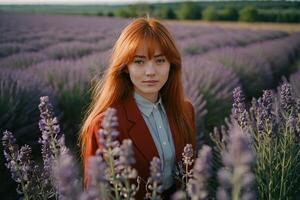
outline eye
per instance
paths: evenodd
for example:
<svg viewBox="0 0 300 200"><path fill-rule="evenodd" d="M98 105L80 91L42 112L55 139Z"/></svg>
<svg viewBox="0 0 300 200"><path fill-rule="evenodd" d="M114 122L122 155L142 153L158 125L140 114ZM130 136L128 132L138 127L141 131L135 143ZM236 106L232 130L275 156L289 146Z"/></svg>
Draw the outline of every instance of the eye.
<svg viewBox="0 0 300 200"><path fill-rule="evenodd" d="M134 63L139 64L143 64L145 62L142 60L135 60Z"/></svg>
<svg viewBox="0 0 300 200"><path fill-rule="evenodd" d="M161 58L163 59L157 59L156 62L159 63L164 63L165 61L165 59Z"/></svg>

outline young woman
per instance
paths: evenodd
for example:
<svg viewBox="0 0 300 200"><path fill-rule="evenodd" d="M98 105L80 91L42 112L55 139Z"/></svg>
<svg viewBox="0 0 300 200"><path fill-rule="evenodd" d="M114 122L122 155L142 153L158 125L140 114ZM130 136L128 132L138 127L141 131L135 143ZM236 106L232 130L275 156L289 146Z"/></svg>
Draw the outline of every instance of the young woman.
<svg viewBox="0 0 300 200"><path fill-rule="evenodd" d="M195 149L195 118L194 109L191 103L185 98L181 76L181 56L169 31L157 20L149 18L137 18L130 23L122 32L114 46L110 60L110 64L102 80L97 83L93 91L93 100L86 115L82 128L80 137L82 145L82 151L85 174L85 185L89 184L86 171L89 157L100 147L98 141L98 133L103 115L107 108L113 107L117 110L119 138L120 141L126 138L132 139L136 163L133 167L138 170L138 174L142 179L137 199L141 199L145 194L145 184L149 175L149 170L150 162L154 156L159 157L163 165L163 185L164 191L163 195L166 199L176 190L175 181L173 178L172 171L176 163L181 160L181 154L185 145L190 142Z"/></svg>

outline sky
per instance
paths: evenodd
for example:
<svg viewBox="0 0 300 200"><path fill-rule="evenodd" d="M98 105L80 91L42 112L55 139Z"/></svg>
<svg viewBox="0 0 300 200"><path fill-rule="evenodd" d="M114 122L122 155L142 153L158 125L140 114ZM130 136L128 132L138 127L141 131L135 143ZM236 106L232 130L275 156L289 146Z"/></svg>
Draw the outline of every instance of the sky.
<svg viewBox="0 0 300 200"><path fill-rule="evenodd" d="M137 0L109 0L111 1L103 0L0 0L0 4L117 4L126 3L145 2L149 2L147 3L156 2L171 2L169 1L175 2L179 2L183 0L180 0Z"/></svg>

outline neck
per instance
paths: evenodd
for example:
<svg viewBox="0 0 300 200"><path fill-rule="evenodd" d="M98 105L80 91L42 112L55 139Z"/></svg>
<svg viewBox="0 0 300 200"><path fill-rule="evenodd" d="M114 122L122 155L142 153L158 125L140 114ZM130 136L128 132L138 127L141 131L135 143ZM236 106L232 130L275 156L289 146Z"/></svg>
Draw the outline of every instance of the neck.
<svg viewBox="0 0 300 200"><path fill-rule="evenodd" d="M144 93L140 93L139 91L135 90L135 92L139 94L141 96L153 103L157 102L158 98L158 93L148 93L150 94Z"/></svg>

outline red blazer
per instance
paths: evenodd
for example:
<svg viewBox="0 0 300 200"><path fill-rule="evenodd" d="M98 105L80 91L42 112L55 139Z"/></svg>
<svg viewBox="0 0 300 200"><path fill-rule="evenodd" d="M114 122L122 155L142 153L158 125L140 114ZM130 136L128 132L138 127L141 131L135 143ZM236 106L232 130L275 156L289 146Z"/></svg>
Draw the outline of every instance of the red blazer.
<svg viewBox="0 0 300 200"><path fill-rule="evenodd" d="M117 138L120 142L124 139L128 138L132 140L133 144L134 155L136 162L133 166L138 172L138 175L143 179L140 184L140 188L138 194L136 195L136 199L142 199L145 195L145 185L150 174L149 171L150 163L153 157L159 157L156 147L146 123L143 118L132 95L130 95L127 99L115 106L113 106L117 111L119 137ZM90 156L95 154L95 152L100 146L98 142L98 131L100 127L101 121L103 114L95 119L90 131L91 133L87 141L86 147L85 160ZM170 122L171 115L167 112L168 118L173 140L176 153L176 162L181 161L183 149L185 145L183 140L179 137L178 132L174 126ZM187 101L188 107L190 108L191 120L193 120L193 128L195 132L195 116L194 109L191 103ZM85 173L84 181L86 187L88 183L88 178ZM193 145L195 145L196 138L194 138ZM84 164L86 169L87 162Z"/></svg>

